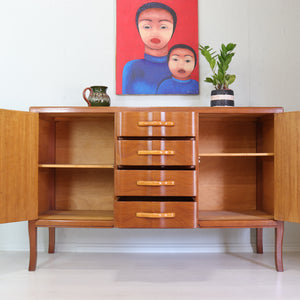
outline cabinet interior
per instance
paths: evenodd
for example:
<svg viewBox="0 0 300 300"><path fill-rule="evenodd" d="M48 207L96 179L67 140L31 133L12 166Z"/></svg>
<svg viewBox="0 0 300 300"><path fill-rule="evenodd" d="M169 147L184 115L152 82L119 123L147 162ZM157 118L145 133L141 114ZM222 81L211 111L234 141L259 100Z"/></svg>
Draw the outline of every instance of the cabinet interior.
<svg viewBox="0 0 300 300"><path fill-rule="evenodd" d="M159 197L159 200L188 202L198 200L198 216L200 220L225 220L274 219L274 114L265 115L199 114L199 124L197 142L199 163L196 168L198 184L198 192L197 197L170 197ZM40 115L39 128L39 215L43 218L75 219L80 218L113 220L114 200L114 172L115 150L114 113L109 114L94 114L77 116L47 115ZM141 197L119 197L118 201L139 201ZM143 201L152 202L154 198L150 195L143 197Z"/></svg>
<svg viewBox="0 0 300 300"><path fill-rule="evenodd" d="M113 114L109 114L99 117L65 117L55 116L40 118L39 135L39 214L53 218L57 216L61 219L66 218L81 218L85 216L90 219L97 218L113 218L114 187L114 118Z"/></svg>
<svg viewBox="0 0 300 300"><path fill-rule="evenodd" d="M199 149L198 198L199 220L244 220L261 218L268 219L273 219L274 215L274 121L273 115L260 117L251 115L247 116L199 116Z"/></svg>

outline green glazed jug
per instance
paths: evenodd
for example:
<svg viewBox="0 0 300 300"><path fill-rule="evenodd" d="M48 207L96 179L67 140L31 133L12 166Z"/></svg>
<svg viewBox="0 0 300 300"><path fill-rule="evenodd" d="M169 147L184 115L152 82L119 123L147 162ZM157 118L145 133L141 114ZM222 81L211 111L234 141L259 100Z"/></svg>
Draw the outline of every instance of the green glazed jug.
<svg viewBox="0 0 300 300"><path fill-rule="evenodd" d="M84 99L88 104L88 106L110 106L110 98L107 94L106 92L107 88L106 86L92 86L84 89L83 93L83 97ZM90 92L89 96L87 97L86 98L86 93L88 89Z"/></svg>

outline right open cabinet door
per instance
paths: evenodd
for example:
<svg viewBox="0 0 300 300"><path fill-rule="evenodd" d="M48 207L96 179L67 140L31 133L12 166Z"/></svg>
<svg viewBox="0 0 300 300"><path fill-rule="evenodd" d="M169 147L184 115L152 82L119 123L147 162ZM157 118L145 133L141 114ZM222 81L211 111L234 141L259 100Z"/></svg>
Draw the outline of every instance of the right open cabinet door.
<svg viewBox="0 0 300 300"><path fill-rule="evenodd" d="M37 200L38 196L38 114L26 112L6 110L1 109L0 112L0 224L4 223L31 220L38 218L38 205Z"/></svg>
<svg viewBox="0 0 300 300"><path fill-rule="evenodd" d="M275 180L274 184L275 188L275 197L274 216L276 220L300 223L300 112L287 112L283 113L275 114L275 149L274 153L275 167Z"/></svg>

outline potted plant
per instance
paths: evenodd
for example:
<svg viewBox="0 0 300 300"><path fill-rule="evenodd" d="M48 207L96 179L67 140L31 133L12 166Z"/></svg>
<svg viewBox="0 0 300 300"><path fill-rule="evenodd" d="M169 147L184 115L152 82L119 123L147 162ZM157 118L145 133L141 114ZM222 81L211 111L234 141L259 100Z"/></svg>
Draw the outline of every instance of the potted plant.
<svg viewBox="0 0 300 300"><path fill-rule="evenodd" d="M204 82L212 83L216 89L211 92L211 106L234 106L234 94L233 90L229 89L229 85L235 81L236 77L235 75L231 75L227 73L228 68L231 61L235 53L233 51L237 44L230 43L227 45L222 44L218 55L210 46L205 46L199 45L199 49L201 54L205 57L208 62L213 73L212 77L207 77Z"/></svg>

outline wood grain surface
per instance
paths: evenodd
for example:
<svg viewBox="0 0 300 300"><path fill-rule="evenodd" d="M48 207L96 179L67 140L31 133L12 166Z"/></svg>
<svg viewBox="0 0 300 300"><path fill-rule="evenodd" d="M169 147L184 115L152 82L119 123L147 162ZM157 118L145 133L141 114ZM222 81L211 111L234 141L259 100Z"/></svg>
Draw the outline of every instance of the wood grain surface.
<svg viewBox="0 0 300 300"><path fill-rule="evenodd" d="M4 110L0 110L0 201L0 223L12 222L36 219L38 215L38 148L38 115L33 113Z"/></svg>

